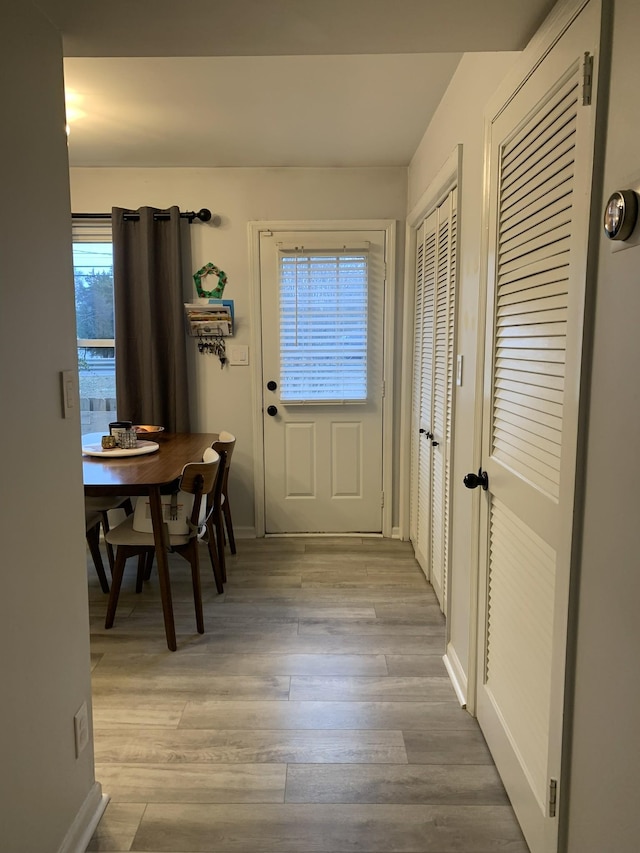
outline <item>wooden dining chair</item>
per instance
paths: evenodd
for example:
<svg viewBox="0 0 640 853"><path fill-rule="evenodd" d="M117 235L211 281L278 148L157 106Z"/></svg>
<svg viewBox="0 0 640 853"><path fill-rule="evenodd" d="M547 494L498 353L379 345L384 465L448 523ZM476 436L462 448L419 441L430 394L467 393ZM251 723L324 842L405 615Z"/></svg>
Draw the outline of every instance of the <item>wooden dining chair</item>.
<svg viewBox="0 0 640 853"><path fill-rule="evenodd" d="M224 559L224 548L225 534L232 554L236 554L236 546L234 534L228 488L231 460L236 442L235 436L226 431L221 431L218 436L218 439L212 443L212 448L219 453L224 452L226 456L221 494L221 508L224 521L224 530L222 531L223 555L222 568L224 581L226 581L226 565Z"/></svg>
<svg viewBox="0 0 640 853"><path fill-rule="evenodd" d="M225 544L228 540L231 553L235 555L236 549L228 491L229 474L232 455L235 447L236 439L231 433L223 431L218 434L218 438L212 443L211 449L220 455L224 454L224 467L223 467L219 502L215 509L212 517L215 530L218 556L223 582L227 580L225 552Z"/></svg>
<svg viewBox="0 0 640 853"><path fill-rule="evenodd" d="M222 487L224 476L227 451L223 450L219 453L210 447L203 452L203 462L209 462L217 456L220 460L218 472L214 489L207 495L206 530L204 538L207 544L217 591L221 595L224 590L223 584L226 579L224 546L224 522L222 508Z"/></svg>
<svg viewBox="0 0 640 853"><path fill-rule="evenodd" d="M85 515L96 513L100 514L100 525L102 528L105 539L105 547L111 572L113 572L114 562L114 554L113 547L110 543L106 541L106 535L110 529L110 525L108 513L113 510L123 509L127 516L133 514L133 506L130 497L126 496L101 497L99 496L93 497L85 496Z"/></svg>
<svg viewBox="0 0 640 853"><path fill-rule="evenodd" d="M93 512L85 511L86 539L100 584L101 588L104 593L109 593L109 585L100 549L99 539L100 541L101 514L98 512Z"/></svg>
<svg viewBox="0 0 640 853"><path fill-rule="evenodd" d="M168 533L167 543L173 553L177 553L190 563L197 628L198 633L204 633L204 624L198 551L200 534L206 529L207 519L201 515L202 503L214 488L220 465L220 458L217 454L207 462L189 463L183 468L178 485L180 492L193 495L193 502L190 514L184 520L185 533ZM115 560L110 594L104 628L113 627L126 561L131 556L143 557L138 561L137 588L141 585L146 556L155 552L154 534L136 531L133 526L135 516L131 515L108 532L107 539L116 549ZM160 590L164 610L168 602L165 587L161 581Z"/></svg>

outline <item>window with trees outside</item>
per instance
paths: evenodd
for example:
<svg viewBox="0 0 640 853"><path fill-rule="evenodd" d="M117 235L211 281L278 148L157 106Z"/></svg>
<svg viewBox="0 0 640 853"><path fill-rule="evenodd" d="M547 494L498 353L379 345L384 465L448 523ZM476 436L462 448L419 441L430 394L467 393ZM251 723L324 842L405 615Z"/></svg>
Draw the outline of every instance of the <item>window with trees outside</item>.
<svg viewBox="0 0 640 853"><path fill-rule="evenodd" d="M82 433L97 432L108 432L109 421L117 420L115 380L115 339L112 238L110 224L83 223L78 225L74 223L73 232L73 255L80 397Z"/></svg>

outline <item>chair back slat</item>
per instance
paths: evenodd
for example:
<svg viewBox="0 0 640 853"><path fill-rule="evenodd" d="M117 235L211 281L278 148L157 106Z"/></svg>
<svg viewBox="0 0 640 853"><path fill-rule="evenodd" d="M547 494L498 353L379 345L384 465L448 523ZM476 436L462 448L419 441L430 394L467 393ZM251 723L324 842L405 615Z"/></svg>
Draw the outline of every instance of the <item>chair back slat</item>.
<svg viewBox="0 0 640 853"><path fill-rule="evenodd" d="M225 468L229 469L231 460L236 441L235 437L229 433L221 432L218 439L212 443L212 448L219 453L226 452L226 457Z"/></svg>
<svg viewBox="0 0 640 853"><path fill-rule="evenodd" d="M205 462L189 463L183 468L179 483L179 487L182 491L194 494L200 493L207 494L212 490L214 486L219 464L219 458Z"/></svg>
<svg viewBox="0 0 640 853"><path fill-rule="evenodd" d="M192 529L197 530L200 516L200 509L203 495L208 496L212 493L217 482L219 470L225 470L220 467L221 460L218 454L216 459L210 457L210 461L186 464L180 478L179 489L194 495L193 505L190 520Z"/></svg>

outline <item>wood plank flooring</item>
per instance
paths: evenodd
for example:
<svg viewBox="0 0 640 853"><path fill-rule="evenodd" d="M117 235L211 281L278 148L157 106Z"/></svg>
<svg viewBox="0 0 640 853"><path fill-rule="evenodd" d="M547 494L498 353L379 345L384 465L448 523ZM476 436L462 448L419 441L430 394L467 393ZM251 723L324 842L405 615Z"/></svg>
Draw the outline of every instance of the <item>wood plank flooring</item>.
<svg viewBox="0 0 640 853"><path fill-rule="evenodd" d="M409 543L367 538L299 538L239 541L237 556L228 558L228 579L223 596L217 596L205 550L202 555L206 634L196 634L188 564L170 556L178 646L176 653L167 651L155 572L140 596L134 593L135 560L130 561L113 630L104 631L105 600L90 564L88 568L93 672L93 708L96 776L111 800L88 849L105 853L144 851L151 853L524 853L528 851L478 726L458 704L442 663L446 628L432 590L415 561Z"/></svg>

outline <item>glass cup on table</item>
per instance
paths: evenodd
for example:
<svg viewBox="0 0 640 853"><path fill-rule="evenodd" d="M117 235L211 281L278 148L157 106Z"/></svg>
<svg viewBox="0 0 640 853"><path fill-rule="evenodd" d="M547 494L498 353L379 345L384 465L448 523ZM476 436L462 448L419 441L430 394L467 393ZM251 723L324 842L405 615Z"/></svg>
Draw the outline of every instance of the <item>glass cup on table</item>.
<svg viewBox="0 0 640 853"><path fill-rule="evenodd" d="M137 445L137 434L135 429L126 429L120 431L117 435L118 446L124 449L134 449Z"/></svg>
<svg viewBox="0 0 640 853"><path fill-rule="evenodd" d="M109 423L109 430L110 434L114 436L119 447L122 447L120 440L120 434L127 430L131 430L133 426L132 421L118 421Z"/></svg>

